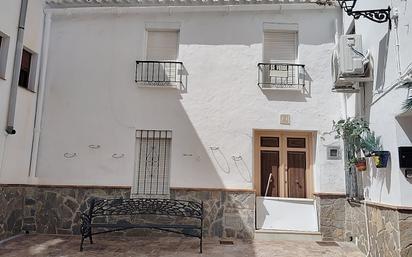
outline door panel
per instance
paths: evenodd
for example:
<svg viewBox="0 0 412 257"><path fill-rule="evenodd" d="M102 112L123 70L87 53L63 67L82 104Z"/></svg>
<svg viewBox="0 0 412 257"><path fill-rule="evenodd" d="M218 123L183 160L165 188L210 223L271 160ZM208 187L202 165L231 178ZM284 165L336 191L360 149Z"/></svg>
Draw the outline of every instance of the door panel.
<svg viewBox="0 0 412 257"><path fill-rule="evenodd" d="M306 198L306 152L301 152L289 151L287 152L288 182L288 196L294 198Z"/></svg>
<svg viewBox="0 0 412 257"><path fill-rule="evenodd" d="M298 132L276 131L267 131L259 131L255 133L254 142L255 149L254 154L255 161L254 166L256 173L254 182L257 194L264 197L267 190L267 197L279 197L302 198L312 197L313 187L312 182L312 166L311 162L312 156L311 152L312 142L312 132ZM272 178L268 184L269 174Z"/></svg>
<svg viewBox="0 0 412 257"><path fill-rule="evenodd" d="M260 155L261 163L261 196L265 196L266 191L270 174L272 174L271 182L270 180L269 185L267 196L275 197L279 196L278 181L279 158L279 151L261 151Z"/></svg>

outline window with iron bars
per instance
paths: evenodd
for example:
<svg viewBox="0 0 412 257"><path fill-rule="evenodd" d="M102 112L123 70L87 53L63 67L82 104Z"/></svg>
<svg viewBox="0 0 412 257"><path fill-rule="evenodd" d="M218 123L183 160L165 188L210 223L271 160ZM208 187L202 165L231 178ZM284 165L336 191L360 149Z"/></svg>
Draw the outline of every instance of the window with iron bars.
<svg viewBox="0 0 412 257"><path fill-rule="evenodd" d="M156 198L169 198L170 194L170 156L172 132L168 130L138 130L136 133L136 161L134 179L132 194L133 197Z"/></svg>

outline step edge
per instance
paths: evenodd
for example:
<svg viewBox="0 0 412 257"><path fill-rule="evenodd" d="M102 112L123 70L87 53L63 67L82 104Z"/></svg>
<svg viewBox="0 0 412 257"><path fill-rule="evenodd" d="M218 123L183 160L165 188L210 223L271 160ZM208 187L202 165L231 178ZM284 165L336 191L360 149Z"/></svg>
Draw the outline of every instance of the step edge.
<svg viewBox="0 0 412 257"><path fill-rule="evenodd" d="M321 232L317 231L304 231L286 230L279 230L265 229L261 229L259 230L255 230L255 233L260 234L291 234L308 235L322 235Z"/></svg>

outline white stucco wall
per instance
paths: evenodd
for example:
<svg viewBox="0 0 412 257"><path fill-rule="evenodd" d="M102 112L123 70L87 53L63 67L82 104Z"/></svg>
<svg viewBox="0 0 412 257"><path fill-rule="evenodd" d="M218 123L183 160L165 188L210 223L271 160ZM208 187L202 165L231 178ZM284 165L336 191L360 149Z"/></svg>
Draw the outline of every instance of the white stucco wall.
<svg viewBox="0 0 412 257"><path fill-rule="evenodd" d="M15 123L16 135L9 135L5 132L9 99L11 79L12 77L17 32L20 7L20 1L12 0L2 0L0 4L0 31L10 37L7 61L7 67L5 79L0 78L0 183L26 183L29 170L34 120L36 101L36 94L21 87L18 87ZM42 41L43 19L43 0L29 0L28 5L24 39L24 46L39 55Z"/></svg>
<svg viewBox="0 0 412 257"><path fill-rule="evenodd" d="M396 48L396 32L394 22L389 35L389 39L386 65L383 69L385 77L383 83L378 79L379 59L386 53L379 50L379 43L388 31L388 25L375 23L363 18L355 21L356 33L362 35L364 51L370 50L375 61L375 71L374 82L366 84L366 103L357 106L353 103L348 103L349 111L353 113L356 108L360 113L364 107L369 118L371 129L381 136L384 149L391 152L391 160L387 169L375 169L372 163L370 170L365 175L366 198L372 201L397 205L412 206L412 181L405 178L399 167L398 146L411 146L412 142L412 115L408 118L396 118L401 112L401 104L407 97L407 89L389 89L399 77L398 68L398 52ZM412 35L410 29L412 18L412 5L406 1L395 0L391 1L381 0L382 1L367 0L358 2L357 9L371 9L385 8L392 3L392 9L398 8L399 12L399 23L398 27L400 64L402 73L412 62ZM345 15L344 22L346 31L351 19ZM363 98L362 94L347 96L353 99L354 97ZM378 87L381 83L384 87Z"/></svg>
<svg viewBox="0 0 412 257"><path fill-rule="evenodd" d="M37 184L131 185L133 177L136 129L173 129L171 180L171 187L228 188L252 188L253 169L252 156L252 129L285 129L318 131L315 143L315 192L344 192L344 179L342 161L326 161L326 145L340 144L325 133L330 130L332 120L340 117L340 96L330 93L331 84L329 59L334 43L335 21L339 16L337 10L313 10L242 12L207 12L168 14L153 13L147 14L76 14L76 10L65 15L53 16L52 20L44 106L37 169ZM299 62L305 64L311 82L305 95L297 92L262 91L257 85L257 64L262 58L263 22L299 23ZM134 60L144 59L145 22L177 22L181 23L179 58L184 64L188 74L187 92L169 89L138 88L134 81ZM24 183L27 179L29 157L17 160L8 155L0 177L3 183ZM279 125L279 117L281 113L291 114L292 122L290 126ZM29 154L29 148L20 149L21 143L8 152ZM27 134L26 140L31 142L32 128L26 124ZM66 153L76 153L77 157L70 159L62 157ZM111 158L114 153L125 154L125 158L117 159ZM33 116L22 118L26 123L33 124ZM89 149L90 144L101 144L101 149ZM233 155L242 157L242 161L233 161ZM26 105L34 104L34 98L25 101ZM220 151L210 151L210 146L219 147ZM30 92L19 92L19 99ZM26 112L33 110L28 106ZM37 44L31 49L36 51Z"/></svg>

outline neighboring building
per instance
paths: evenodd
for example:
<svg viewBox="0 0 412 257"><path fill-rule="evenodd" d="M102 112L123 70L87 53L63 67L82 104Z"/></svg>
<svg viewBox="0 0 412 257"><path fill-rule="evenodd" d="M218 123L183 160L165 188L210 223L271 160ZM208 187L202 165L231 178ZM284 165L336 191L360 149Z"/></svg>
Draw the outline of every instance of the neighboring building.
<svg viewBox="0 0 412 257"><path fill-rule="evenodd" d="M36 94L19 87L16 120L17 135L1 136L3 158L0 173L0 201L11 206L0 217L0 239L22 230L44 233L75 234L79 233L79 211L84 210L89 197L165 197L200 200L205 202L206 213L205 228L207 236L245 238L283 236L318 239L354 240L366 253L371 246L372 256L389 252L394 256L411 254L409 240L400 222L412 207L412 198L407 197L412 187L399 168L397 146L411 146L411 117L400 112L400 107L407 89L388 90L399 76L392 47L383 61L380 56L384 50L379 43L388 26L361 18L354 23L335 6L319 5L314 1L172 0L158 1L142 0L50 1L43 5L42 1L29 2L28 14L39 17L37 22L27 22L25 40L34 32L38 45L26 47L32 55L29 62L27 53L23 54L21 82ZM371 128L382 137L384 147L392 153L391 168L375 170L372 163L363 183L368 204L346 202L344 151L340 141L332 132L332 121L351 116L363 116L371 121ZM375 62L373 82L360 86L360 93L332 93L331 58L340 35L354 31L363 36L363 50L370 49ZM401 9L398 26L402 71L412 58L407 46L412 39L405 30L411 10L402 0L392 5ZM7 32L12 46L17 28L18 5L15 13L0 23L0 36ZM6 124L8 92L0 88L5 112L1 112L1 124ZM13 47L8 47L7 75L12 73ZM380 224L389 224L394 227L383 232L372 223L380 218ZM32 69L35 60L37 79L25 75L28 68ZM387 36L389 46L394 44L394 26ZM370 210L368 216L362 216L363 207ZM10 29L4 33L3 24L10 24ZM372 222L366 231L365 218ZM382 82L381 70L386 74Z"/></svg>
<svg viewBox="0 0 412 257"><path fill-rule="evenodd" d="M17 129L17 135L10 135L5 132L8 116L10 93L16 47L17 34L21 1L9 0L2 0L0 4L0 122L2 129L2 133L0 133L0 184L13 184L18 183L29 184L30 182L28 178L32 151L33 131L35 119L39 72L40 55L43 35L44 7L44 1L38 0L31 0L28 2L23 45L21 70L18 81L16 105L15 114L12 119ZM9 188L0 187L0 205L2 210L0 211L0 239L9 236L11 231L21 231L22 213L22 209L16 207L21 205L20 199L15 198L15 189L12 195L7 196L6 202L2 197ZM1 211L11 211L8 214L12 216L11 220L7 223L7 214ZM14 181L13 176L22 178Z"/></svg>
<svg viewBox="0 0 412 257"><path fill-rule="evenodd" d="M354 241L358 243L363 252L370 252L371 256L412 256L412 179L405 176L406 169L400 169L398 146L412 146L412 111L406 112L402 109L402 105L410 93L410 89L400 86L412 79L412 34L409 27L412 23L412 7L410 2L400 0L386 1L363 0L356 3L356 10L384 9L391 6L392 28L388 28L388 22L380 24L364 18L353 21L351 16L343 15L343 32L349 34L353 32L362 36L363 47L364 53L369 50L374 62L373 82L365 82L358 94L345 94L348 117L358 115L370 122L370 127L381 139L384 150L390 151L391 157L387 168L377 169L371 161L368 165L368 171L362 175L363 195L367 203L367 216L369 227L365 226L364 205L346 203L346 238L352 236Z"/></svg>

